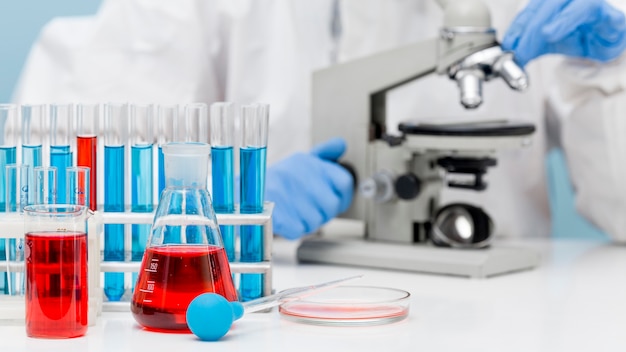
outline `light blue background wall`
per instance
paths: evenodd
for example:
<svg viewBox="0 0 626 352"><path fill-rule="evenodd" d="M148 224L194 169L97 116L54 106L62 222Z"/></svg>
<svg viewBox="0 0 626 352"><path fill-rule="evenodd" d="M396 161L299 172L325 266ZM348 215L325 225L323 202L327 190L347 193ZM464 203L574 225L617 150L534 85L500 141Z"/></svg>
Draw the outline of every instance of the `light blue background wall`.
<svg viewBox="0 0 626 352"><path fill-rule="evenodd" d="M76 16L96 13L101 0L0 0L0 102L9 102L14 88L27 55L33 42L37 37L42 26L55 16Z"/></svg>

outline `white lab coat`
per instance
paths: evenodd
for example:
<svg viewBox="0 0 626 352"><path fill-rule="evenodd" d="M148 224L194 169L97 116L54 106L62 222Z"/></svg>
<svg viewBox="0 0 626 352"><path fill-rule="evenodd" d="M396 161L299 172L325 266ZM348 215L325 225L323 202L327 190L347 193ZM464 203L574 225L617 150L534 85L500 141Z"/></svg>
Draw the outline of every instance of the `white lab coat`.
<svg viewBox="0 0 626 352"><path fill-rule="evenodd" d="M22 103L49 102L125 101L171 103L226 100L242 103L260 101L271 103L271 120L268 156L270 163L293 152L310 148L309 91L311 71L329 65L336 59L344 61L435 36L441 24L443 14L433 0L340 0L338 13L332 0L177 0L107 0L94 18L57 19L45 27L26 64L15 100ZM538 130L531 148L499 154L498 167L488 170L489 189L485 192L446 190L443 195L444 202L461 200L480 205L494 218L497 234L509 236L540 236L549 234L550 228L544 165L547 138L544 120L549 112L561 123L560 135L577 192L577 207L582 214L617 240L626 241L626 187L621 181L626 175L626 143L622 142L626 129L621 117L626 111L626 62L618 60L609 66L551 57L544 57L527 65L532 87L525 93L512 92L501 80L484 84L484 104L475 111L467 111L460 107L456 85L442 76L432 76L391 92L388 105L389 128L393 130L399 121L410 119L481 119L498 118L521 119L535 123ZM501 38L521 5L519 0L485 0L491 10L493 24ZM341 36L334 30L338 14L341 21ZM626 10L626 0L616 5Z"/></svg>

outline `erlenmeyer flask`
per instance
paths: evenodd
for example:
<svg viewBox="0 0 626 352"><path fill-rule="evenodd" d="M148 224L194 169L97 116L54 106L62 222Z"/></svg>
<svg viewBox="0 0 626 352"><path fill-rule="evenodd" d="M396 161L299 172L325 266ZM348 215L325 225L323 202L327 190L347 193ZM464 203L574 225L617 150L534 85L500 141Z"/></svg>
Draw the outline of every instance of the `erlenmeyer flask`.
<svg viewBox="0 0 626 352"><path fill-rule="evenodd" d="M202 143L171 143L163 145L166 181L166 187L161 196L157 209L131 303L131 311L136 321L146 328L154 330L188 330L185 314L189 303L198 295L205 292L214 292L220 294L230 301L234 301L238 299L233 283L229 265L207 187L208 168L210 145Z"/></svg>

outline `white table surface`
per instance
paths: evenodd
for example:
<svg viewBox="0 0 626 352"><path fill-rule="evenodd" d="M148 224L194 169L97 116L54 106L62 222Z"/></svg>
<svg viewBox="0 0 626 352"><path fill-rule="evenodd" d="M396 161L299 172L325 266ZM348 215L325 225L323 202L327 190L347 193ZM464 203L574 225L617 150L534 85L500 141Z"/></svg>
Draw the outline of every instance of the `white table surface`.
<svg viewBox="0 0 626 352"><path fill-rule="evenodd" d="M269 313L251 313L235 323L230 332L219 342L203 342L188 334L170 334L147 332L138 327L130 313L104 313L95 327L90 327L85 337L66 340L27 339L23 326L0 326L0 351L101 351L105 352L198 351L457 351L626 351L626 246L620 246L601 241L532 240L524 240L523 245L536 248L542 252L543 264L537 269L486 279L474 279L345 267L297 264L295 258L296 243L278 239L274 245L274 289L279 290L291 287L316 283L358 274L366 274L357 284L393 287L409 291L412 296L409 317L404 321L387 325L368 327L328 327L307 325L282 319L276 309Z"/></svg>

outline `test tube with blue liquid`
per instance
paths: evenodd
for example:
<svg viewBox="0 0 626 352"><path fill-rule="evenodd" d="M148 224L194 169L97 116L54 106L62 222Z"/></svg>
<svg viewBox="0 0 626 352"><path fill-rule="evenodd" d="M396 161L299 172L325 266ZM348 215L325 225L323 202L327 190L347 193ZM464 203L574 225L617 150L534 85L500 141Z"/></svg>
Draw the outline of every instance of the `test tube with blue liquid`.
<svg viewBox="0 0 626 352"><path fill-rule="evenodd" d="M240 175L240 213L245 214L263 213L266 163L266 156L269 122L269 105L256 103L242 106L241 113ZM240 262L263 262L263 227L259 225L248 225L240 227ZM254 274L250 273L241 275L239 291L241 300L248 301L261 297L263 293L263 274Z"/></svg>
<svg viewBox="0 0 626 352"><path fill-rule="evenodd" d="M164 156L162 148L163 145L170 142L181 142L185 140L184 135L184 125L180 128L181 123L179 122L180 109L179 105L159 105L157 108L157 129L158 157L158 180L157 197L159 197L165 188Z"/></svg>
<svg viewBox="0 0 626 352"><path fill-rule="evenodd" d="M22 164L11 164L6 166L6 213L23 213L24 206L28 205L29 191L29 185L31 182L31 166ZM21 295L24 291L24 278L23 271L18 272L9 272L7 279L7 293L10 295ZM6 255L9 260L14 262L23 261L23 240L10 239L8 248L6 248Z"/></svg>
<svg viewBox="0 0 626 352"><path fill-rule="evenodd" d="M101 109L101 104L78 104L76 108L76 165L90 168L90 198L89 202L91 210L97 210L98 205L97 196L97 189L98 135L100 127Z"/></svg>
<svg viewBox="0 0 626 352"><path fill-rule="evenodd" d="M153 210L154 199L153 198L153 153L154 135L153 131L154 117L154 110L152 105L144 105L130 104L130 115L131 167L131 211L137 213L151 213ZM151 226L147 224L132 224L131 260L138 262L142 261ZM132 280L133 290L138 275L137 273L133 273Z"/></svg>
<svg viewBox="0 0 626 352"><path fill-rule="evenodd" d="M104 148L105 152L104 175L104 212L125 212L125 171L126 167L125 158L128 128L127 109L127 104L106 104L104 111ZM121 224L104 224L104 261L124 261L125 254L124 237L125 226ZM104 288L105 294L109 301L119 301L124 293L124 273L106 272L104 280ZM92 168L90 177L93 177L94 170ZM93 187L91 194L95 193Z"/></svg>
<svg viewBox="0 0 626 352"><path fill-rule="evenodd" d="M233 103L219 102L211 105L210 110L210 133L212 176L213 205L216 213L233 213L235 208L234 195L234 151L235 129L235 107ZM230 225L221 226L220 228L225 248L229 261L235 261L235 227Z"/></svg>
<svg viewBox="0 0 626 352"><path fill-rule="evenodd" d="M26 177L28 183L25 187L30 190L34 189L34 177L32 174L34 168L42 166L43 152L43 135L48 118L48 106L44 104L38 104L34 105L21 105L21 116L22 160L21 164L29 167L27 171L31 174ZM20 249L16 247L20 244L14 240L9 240L10 253L19 253ZM26 202L20 205L22 207L29 204L34 204L34 192L26 192L27 199Z"/></svg>
<svg viewBox="0 0 626 352"><path fill-rule="evenodd" d="M30 172L32 173L35 167L42 166L43 153L43 134L48 118L48 106L43 104L38 105L23 105L22 108L22 160L21 164L30 166ZM34 204L34 193L30 192L28 196L28 204ZM28 186L31 190L34 186L34 177L30 176Z"/></svg>
<svg viewBox="0 0 626 352"><path fill-rule="evenodd" d="M52 104L50 107L50 166L57 167L57 202L60 204L67 204L66 177L66 169L72 166L73 156L71 145L73 134L72 126L74 115L74 106L71 104Z"/></svg>
<svg viewBox="0 0 626 352"><path fill-rule="evenodd" d="M18 106L13 104L0 104L0 124L2 133L0 133L0 212L6 212L6 200L7 196L6 189L7 185L6 178L6 166L12 164L16 164L17 154L17 140L20 122L18 111ZM8 294L7 277L7 271L0 273L0 293ZM5 239L0 239L0 261L7 261L6 251L8 247Z"/></svg>

